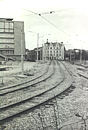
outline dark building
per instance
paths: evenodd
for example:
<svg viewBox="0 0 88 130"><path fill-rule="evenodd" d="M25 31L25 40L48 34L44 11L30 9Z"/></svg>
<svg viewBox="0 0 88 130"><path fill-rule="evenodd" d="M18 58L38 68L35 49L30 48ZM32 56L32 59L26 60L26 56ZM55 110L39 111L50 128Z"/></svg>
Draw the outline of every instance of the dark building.
<svg viewBox="0 0 88 130"><path fill-rule="evenodd" d="M26 49L26 60L29 61L36 61L37 59L37 48L36 48L32 50L30 50ZM38 60L42 60L42 47L39 47L38 50Z"/></svg>

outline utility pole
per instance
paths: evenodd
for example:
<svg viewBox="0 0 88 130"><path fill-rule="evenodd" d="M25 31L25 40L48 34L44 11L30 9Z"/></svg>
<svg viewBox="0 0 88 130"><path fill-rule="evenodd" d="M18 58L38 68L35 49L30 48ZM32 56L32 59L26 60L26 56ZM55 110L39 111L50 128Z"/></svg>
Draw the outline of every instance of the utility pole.
<svg viewBox="0 0 88 130"><path fill-rule="evenodd" d="M4 85L4 70L2 70L2 79L1 84Z"/></svg>
<svg viewBox="0 0 88 130"><path fill-rule="evenodd" d="M44 50L43 45L42 43L42 62L44 59L44 53L43 55L44 51L43 48Z"/></svg>
<svg viewBox="0 0 88 130"><path fill-rule="evenodd" d="M37 62L38 60L38 53L39 41L39 33L37 33Z"/></svg>
<svg viewBox="0 0 88 130"><path fill-rule="evenodd" d="M23 39L22 41L23 37L22 33L23 35L22 30L22 26L21 28L21 70L23 75L24 71L24 65L23 67L24 62L23 51Z"/></svg>
<svg viewBox="0 0 88 130"><path fill-rule="evenodd" d="M70 51L70 63L71 61L71 49Z"/></svg>
<svg viewBox="0 0 88 130"><path fill-rule="evenodd" d="M80 65L82 62L82 50L80 50Z"/></svg>

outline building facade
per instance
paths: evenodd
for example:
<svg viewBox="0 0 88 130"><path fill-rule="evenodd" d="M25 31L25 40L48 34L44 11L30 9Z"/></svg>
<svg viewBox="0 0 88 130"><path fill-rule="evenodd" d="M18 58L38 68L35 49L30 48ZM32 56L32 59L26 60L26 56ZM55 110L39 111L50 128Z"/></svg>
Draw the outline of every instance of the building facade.
<svg viewBox="0 0 88 130"><path fill-rule="evenodd" d="M25 58L25 39L24 26L24 22L20 21L13 21L13 19L0 18L0 54L6 56L7 58L10 57L14 59L19 60L21 59L21 54L23 54Z"/></svg>
<svg viewBox="0 0 88 130"><path fill-rule="evenodd" d="M44 42L43 51L43 59L48 60L56 59L57 60L64 60L64 48L65 50L63 42L59 43L58 42L52 43L53 42L49 43L48 40L45 44Z"/></svg>

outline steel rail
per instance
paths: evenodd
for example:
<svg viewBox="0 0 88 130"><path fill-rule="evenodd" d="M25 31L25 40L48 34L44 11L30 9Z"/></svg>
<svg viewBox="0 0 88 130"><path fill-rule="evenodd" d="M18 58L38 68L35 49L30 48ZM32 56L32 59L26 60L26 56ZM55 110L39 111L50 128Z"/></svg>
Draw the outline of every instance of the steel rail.
<svg viewBox="0 0 88 130"><path fill-rule="evenodd" d="M22 103L24 103L29 100L30 100L35 97L38 96L39 96L49 91L50 90L51 90L57 86L58 84L57 85L51 88L49 88L45 90L42 91L44 92L39 93L41 92L36 93L38 94L34 93L35 94L30 97L25 99L24 99L21 101L15 102L17 103L12 103L8 105L3 106L5 107L0 107L0 111L4 110L10 107L15 107L13 106L20 105ZM54 72L51 74L53 75L55 71L55 69L54 67ZM51 76L50 75L50 77L51 77Z"/></svg>
<svg viewBox="0 0 88 130"><path fill-rule="evenodd" d="M88 68L88 66L86 66L82 64L75 64L75 65L84 67L85 69Z"/></svg>
<svg viewBox="0 0 88 130"><path fill-rule="evenodd" d="M54 74L54 69L53 72L49 74L50 74L43 78L43 76L45 76L45 74L47 74L48 72L43 75L42 76L37 82L36 80L33 80L34 83L32 83L30 82L30 85L28 81L28 84L26 83L24 84L24 87L23 84L16 86L16 88L12 88L12 90L9 89L7 89L6 91L3 92L3 89L2 92L0 92L0 96L3 96L7 94L11 93L16 91L23 90L23 89L26 89L34 85L38 84L48 79L49 78ZM49 69L48 69L49 70ZM43 79L42 78L43 78ZM7 90L8 90L8 91Z"/></svg>
<svg viewBox="0 0 88 130"><path fill-rule="evenodd" d="M51 66L51 60L47 68L46 67L46 71L42 74L38 76L33 78L34 79L29 80L29 77L27 81L23 81L22 83L22 81L19 83L13 85L7 86L9 87L0 88L0 90L4 90L9 89L15 87L19 86L17 85L22 85L26 83L28 83L37 79L45 75L48 71L50 64Z"/></svg>
<svg viewBox="0 0 88 130"><path fill-rule="evenodd" d="M88 79L88 77L83 75L84 74L77 73L78 75L86 79Z"/></svg>
<svg viewBox="0 0 88 130"><path fill-rule="evenodd" d="M25 109L22 110L21 108L21 110L16 112L16 109L15 112L11 111L10 112L9 116L8 113L6 117L6 114L4 118L3 116L0 120L0 123L6 122L5 121L17 116L19 116L19 115L28 111L30 111L41 105L42 105L47 102L53 99L57 96L58 96L62 93L64 92L71 86L72 82L70 82L65 88L64 85L64 81L67 80L68 80L67 77L64 76L62 80L61 81L51 88L49 88L43 92L34 96L34 97L31 97L30 106L25 106ZM7 108L4 107L0 109L1 110L1 114L6 108L6 111L9 107L10 109L10 106L5 107ZM30 99L26 99L25 101L24 99L23 103L21 102L21 106L25 104L22 104L24 103L26 100L28 104ZM40 100L37 100L37 102L34 100L33 102L33 98L35 99L36 98L40 98ZM46 93L47 95L50 94L51 91L51 95L48 97L46 97ZM43 97L42 101L41 102L41 97L44 96L44 94L46 98ZM53 95L53 89L56 93ZM63 88L59 86L62 84ZM13 106L11 106L13 110L14 105L14 103ZM59 92L56 90L60 89L62 90L59 90ZM18 104L20 104L19 102Z"/></svg>

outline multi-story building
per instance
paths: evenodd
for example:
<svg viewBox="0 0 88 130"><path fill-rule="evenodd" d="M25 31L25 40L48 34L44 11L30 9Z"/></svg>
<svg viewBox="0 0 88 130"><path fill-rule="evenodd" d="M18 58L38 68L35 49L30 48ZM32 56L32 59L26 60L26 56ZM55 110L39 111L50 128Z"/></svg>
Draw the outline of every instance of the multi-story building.
<svg viewBox="0 0 88 130"><path fill-rule="evenodd" d="M49 43L48 40L45 44L44 42L43 51L43 58L49 60L49 59L53 59L64 60L64 50L65 48L63 42L59 43L58 42L52 43L53 42Z"/></svg>
<svg viewBox="0 0 88 130"><path fill-rule="evenodd" d="M21 59L21 55L22 53L25 57L25 41L24 26L24 22L20 21L12 21L14 20L10 18L6 19L8 18L0 18L0 54L6 56L6 57L10 57L14 59L19 60Z"/></svg>

